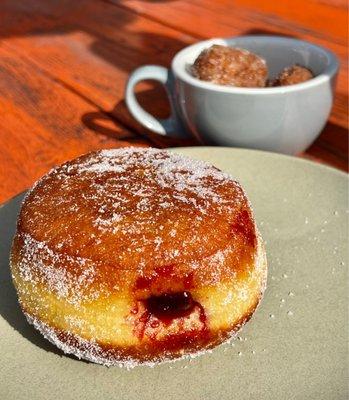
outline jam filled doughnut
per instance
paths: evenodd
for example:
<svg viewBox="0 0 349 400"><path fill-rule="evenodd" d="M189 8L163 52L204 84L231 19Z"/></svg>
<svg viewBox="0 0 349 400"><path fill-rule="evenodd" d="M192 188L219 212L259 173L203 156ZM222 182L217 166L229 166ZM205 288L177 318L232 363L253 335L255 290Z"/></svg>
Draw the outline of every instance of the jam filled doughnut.
<svg viewBox="0 0 349 400"><path fill-rule="evenodd" d="M206 163L157 149L126 148L93 152L59 166L40 179L27 196L21 209L11 254L11 269L20 304L29 322L49 340L65 352L87 360L106 365L127 365L148 364L194 354L213 347L231 337L251 317L263 294L266 278L266 260L262 242L256 227L250 205L242 188L233 178Z"/></svg>
<svg viewBox="0 0 349 400"><path fill-rule="evenodd" d="M268 74L267 66L265 60L255 54L243 49L219 45L214 45L202 51L193 64L191 70L193 75L199 79L221 85L225 85L239 87L265 87Z"/></svg>

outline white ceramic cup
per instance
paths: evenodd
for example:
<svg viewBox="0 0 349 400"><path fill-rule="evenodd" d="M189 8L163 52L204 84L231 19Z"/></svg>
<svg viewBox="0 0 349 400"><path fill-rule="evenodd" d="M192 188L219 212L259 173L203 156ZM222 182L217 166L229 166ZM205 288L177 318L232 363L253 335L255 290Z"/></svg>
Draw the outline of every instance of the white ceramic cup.
<svg viewBox="0 0 349 400"><path fill-rule="evenodd" d="M333 101L335 79L338 69L338 60L332 52L304 41L276 36L243 36L226 39L213 39L197 43L183 49L174 57L170 70L161 66L149 65L138 68L130 75L126 88L125 98L129 110L137 121L158 134L183 137L193 135L204 143L231 146L254 148L290 154L295 154L307 148L321 132L328 118ZM200 80L191 75L190 67L202 50L214 44L221 44L246 49L257 54L266 60L269 71L269 78L274 78L286 67L297 64L307 67L316 75L313 79L296 85L266 88L244 88L223 86ZM138 103L134 93L135 84L143 80L158 80L166 87L172 111L171 116L164 120L158 119L146 112Z"/></svg>

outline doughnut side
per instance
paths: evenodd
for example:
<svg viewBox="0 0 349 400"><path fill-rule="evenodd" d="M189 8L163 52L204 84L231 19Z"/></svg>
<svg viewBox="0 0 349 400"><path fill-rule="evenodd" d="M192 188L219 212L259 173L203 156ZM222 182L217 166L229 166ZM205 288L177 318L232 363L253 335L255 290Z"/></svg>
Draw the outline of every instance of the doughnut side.
<svg viewBox="0 0 349 400"><path fill-rule="evenodd" d="M29 322L49 340L66 353L91 361L106 365L123 365L130 367L140 364L152 364L157 362L176 359L186 355L191 356L213 347L231 337L249 320L261 299L265 286L267 269L265 253L261 239L258 238L257 255L249 273L224 282L191 290L191 295L195 301L195 305L189 314L169 322L147 315L145 302L135 299L133 294L127 291L99 298L93 301L73 303L49 290L42 283L25 280L19 272L19 251L14 244L11 260L11 267L21 306Z"/></svg>

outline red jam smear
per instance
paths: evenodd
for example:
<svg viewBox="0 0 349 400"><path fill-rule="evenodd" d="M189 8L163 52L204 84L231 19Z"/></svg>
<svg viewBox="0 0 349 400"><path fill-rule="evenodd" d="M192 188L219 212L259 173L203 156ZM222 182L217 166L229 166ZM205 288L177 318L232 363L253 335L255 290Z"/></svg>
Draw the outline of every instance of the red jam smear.
<svg viewBox="0 0 349 400"><path fill-rule="evenodd" d="M255 228L251 217L248 211L247 210L243 210L238 213L238 214L233 224L232 225L232 229L233 233L237 234L242 236L246 243L252 247L256 245L256 237Z"/></svg>
<svg viewBox="0 0 349 400"><path fill-rule="evenodd" d="M188 290L189 289L191 289L194 285L194 277L193 272L191 272L185 276L183 280L184 288Z"/></svg>
<svg viewBox="0 0 349 400"><path fill-rule="evenodd" d="M187 290L182 292L172 293L168 293L158 296L152 296L145 300L145 304L147 309L149 313L153 315L158 319L166 324L170 324L174 319L184 317L189 315L192 311L196 303L193 299L191 294Z"/></svg>
<svg viewBox="0 0 349 400"><path fill-rule="evenodd" d="M194 276L192 272L189 273L183 276L179 276L177 271L175 265L167 265L161 267L155 268L154 272L149 276L143 277L139 277L136 281L134 288L136 290L145 290L150 289L155 286L160 286L167 283L171 280L182 284L184 290L189 290L193 287L194 283Z"/></svg>
<svg viewBox="0 0 349 400"><path fill-rule="evenodd" d="M150 288L155 281L159 279L168 279L174 276L174 266L172 265L166 265L168 266L160 267L155 269L155 273L153 275L146 277L139 277L136 282L135 287L136 289L140 289L141 290Z"/></svg>
<svg viewBox="0 0 349 400"><path fill-rule="evenodd" d="M200 303L194 300L190 292L184 291L182 292L168 293L158 296L152 296L145 300L138 301L134 308L132 309L130 314L134 316L134 334L141 340L146 336L152 342L152 346L161 349L174 350L184 348L191 344L196 344L196 342L205 342L209 337L209 333L207 317L204 309ZM190 316L192 312L196 313L202 326L191 329L185 328L185 320ZM163 338L158 341L157 336L158 332L171 325L176 319L177 323L177 331L169 333Z"/></svg>
<svg viewBox="0 0 349 400"><path fill-rule="evenodd" d="M145 337L151 342L151 347L155 348L159 351L164 350L171 350L175 351L206 343L209 338L209 331L207 317L204 309L200 303L194 300L190 292L194 285L194 272L182 273L178 270L176 265L167 265L155 268L150 276L140 277L136 280L134 287L134 296L139 299L130 314L132 323L134 327L133 333L141 340ZM196 316L193 321L193 326L189 328L187 319L191 317L194 312Z"/></svg>

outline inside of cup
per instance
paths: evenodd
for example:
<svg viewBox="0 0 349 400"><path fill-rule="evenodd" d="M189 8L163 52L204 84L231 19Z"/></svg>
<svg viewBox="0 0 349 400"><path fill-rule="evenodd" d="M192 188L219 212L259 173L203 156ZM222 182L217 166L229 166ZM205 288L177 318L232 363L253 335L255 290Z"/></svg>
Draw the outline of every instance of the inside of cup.
<svg viewBox="0 0 349 400"><path fill-rule="evenodd" d="M190 69L195 60L202 50L208 48L214 44L219 44L227 46L243 48L252 52L260 56L266 60L269 72L269 79L275 78L284 68L297 64L308 68L313 72L315 76L325 73L333 60L331 60L330 53L319 47L306 42L290 38L270 36L244 36L226 39L212 39L187 48L191 50L183 54L186 72L190 73Z"/></svg>

